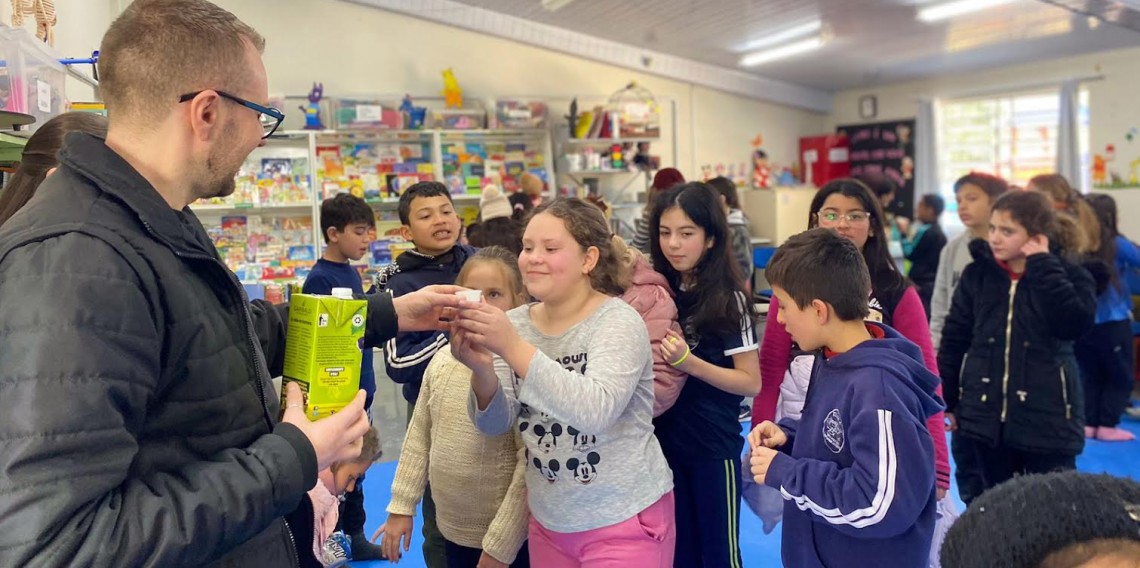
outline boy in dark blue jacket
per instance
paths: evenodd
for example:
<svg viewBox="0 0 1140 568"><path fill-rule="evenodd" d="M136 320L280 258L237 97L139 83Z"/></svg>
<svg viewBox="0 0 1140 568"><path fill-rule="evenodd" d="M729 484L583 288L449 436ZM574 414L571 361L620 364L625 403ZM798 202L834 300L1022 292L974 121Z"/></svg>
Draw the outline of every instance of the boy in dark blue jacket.
<svg viewBox="0 0 1140 568"><path fill-rule="evenodd" d="M378 286L391 292L396 297L433 284L452 284L466 260L477 250L467 245L457 244L461 224L447 187L440 182L420 182L409 187L401 194L398 206L402 237L414 244L414 248L399 255L394 262L381 271L378 277ZM385 346L387 372L394 382L403 384L403 394L409 405L408 411L409 417L417 400L424 371L434 354L448 343L448 336L442 331L401 333Z"/></svg>
<svg viewBox="0 0 1140 568"><path fill-rule="evenodd" d="M351 194L341 194L322 201L320 217L322 235L326 244L325 250L304 282L302 293L309 294L330 295L333 288L350 288L355 295L364 293L361 275L350 265L350 261L360 260L368 251L375 225L375 215L367 203ZM340 518L341 527L352 540L352 560L371 560L384 558L380 547L370 543L364 534L366 515L364 507L363 484L359 483L355 490L346 494ZM376 390L372 349L363 349L360 386L366 393L365 409L370 409Z"/></svg>
<svg viewBox="0 0 1140 568"><path fill-rule="evenodd" d="M326 246L321 258L317 260L302 287L302 294L330 295L333 288L349 288L356 294L364 294L361 275L349 262L361 259L368 251L375 225L375 217L371 208L361 199L349 194L341 194L322 202L320 217L321 230ZM371 349L362 352L362 366L360 378L360 388L366 391L367 396L365 408L370 408L376 389Z"/></svg>
<svg viewBox="0 0 1140 568"><path fill-rule="evenodd" d="M378 286L389 291L396 297L436 284L453 284L462 266L476 251L473 247L457 243L461 225L449 192L444 184L432 181L416 183L401 193L398 209L402 237L415 245L414 249L402 253L378 276ZM426 368L438 350L448 346L448 335L442 331L400 333L385 345L387 375L395 382L403 385L403 394L408 403L407 417L410 422ZM428 568L446 568L444 540L435 523L435 506L428 486L422 501L424 543L423 548L425 562Z"/></svg>
<svg viewBox="0 0 1140 568"><path fill-rule="evenodd" d="M777 317L800 346L807 350L819 350L801 419L761 423L750 434L752 472L757 482L779 489L785 501L782 555L786 567L886 566L912 568L928 566L936 508L933 446L925 420L944 407L934 391L940 379L926 369L919 348L887 326L864 322L871 282L862 254L853 243L829 229L814 229L790 238L774 255L765 274L781 304Z"/></svg>

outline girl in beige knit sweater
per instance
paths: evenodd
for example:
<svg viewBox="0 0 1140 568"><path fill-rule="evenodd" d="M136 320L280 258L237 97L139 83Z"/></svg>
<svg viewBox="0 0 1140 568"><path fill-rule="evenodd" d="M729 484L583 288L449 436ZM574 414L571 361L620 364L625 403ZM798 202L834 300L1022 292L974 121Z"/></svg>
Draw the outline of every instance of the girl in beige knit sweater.
<svg viewBox="0 0 1140 568"><path fill-rule="evenodd" d="M389 518L372 539L382 535L385 555L395 563L410 544L415 510L429 481L435 503L437 524L446 541L448 568L497 568L529 566L525 543L529 518L524 481L525 465L519 454L522 445L515 430L495 437L481 434L466 412L471 385L471 370L459 363L448 348L438 351L425 371L421 390L403 446L392 487L392 498L388 508ZM467 261L457 277L456 285L481 291L485 302L505 311L524 304L525 298L516 255L502 246L485 247Z"/></svg>

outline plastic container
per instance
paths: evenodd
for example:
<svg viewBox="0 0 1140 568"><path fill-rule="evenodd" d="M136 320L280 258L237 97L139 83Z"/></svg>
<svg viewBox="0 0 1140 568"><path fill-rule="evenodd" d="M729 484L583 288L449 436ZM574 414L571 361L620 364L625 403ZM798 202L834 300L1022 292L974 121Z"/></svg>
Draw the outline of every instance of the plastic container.
<svg viewBox="0 0 1140 568"><path fill-rule="evenodd" d="M65 92L66 70L58 61L58 56L47 46L39 41L25 29L14 29L5 27L0 30L0 109L32 115L37 121L27 128L33 132L45 122L65 111L67 106Z"/></svg>
<svg viewBox="0 0 1140 568"><path fill-rule="evenodd" d="M366 99L336 99L333 103L333 110L335 129L375 129L398 130L403 128L403 114L396 106L391 104L385 105L379 101Z"/></svg>
<svg viewBox="0 0 1140 568"><path fill-rule="evenodd" d="M546 127L547 116L548 112L546 103L541 101L518 99L501 99L495 102L495 128L504 129L542 129Z"/></svg>
<svg viewBox="0 0 1140 568"><path fill-rule="evenodd" d="M484 129L486 126L486 112L481 109L440 109L430 111L431 113L433 128L452 130L473 130Z"/></svg>

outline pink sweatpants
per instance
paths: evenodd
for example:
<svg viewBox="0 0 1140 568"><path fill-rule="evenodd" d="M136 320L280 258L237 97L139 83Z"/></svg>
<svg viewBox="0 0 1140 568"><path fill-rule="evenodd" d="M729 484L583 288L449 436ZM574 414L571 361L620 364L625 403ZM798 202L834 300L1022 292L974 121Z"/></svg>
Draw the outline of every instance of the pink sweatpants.
<svg viewBox="0 0 1140 568"><path fill-rule="evenodd" d="M673 564L676 530L674 515L674 496L671 490L655 503L631 518L611 526L577 533L559 533L547 530L532 517L529 526L529 539L530 561L532 566L546 568L671 568Z"/></svg>

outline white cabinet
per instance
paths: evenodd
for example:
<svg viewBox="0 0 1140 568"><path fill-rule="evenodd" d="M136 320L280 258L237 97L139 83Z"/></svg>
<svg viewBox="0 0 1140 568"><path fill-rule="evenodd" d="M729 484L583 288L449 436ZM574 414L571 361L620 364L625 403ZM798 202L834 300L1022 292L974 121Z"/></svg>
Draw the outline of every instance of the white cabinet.
<svg viewBox="0 0 1140 568"><path fill-rule="evenodd" d="M773 246L779 246L788 238L807 229L811 202L818 190L813 186L791 186L768 189L739 189L742 209L749 219L753 236L770 240Z"/></svg>

